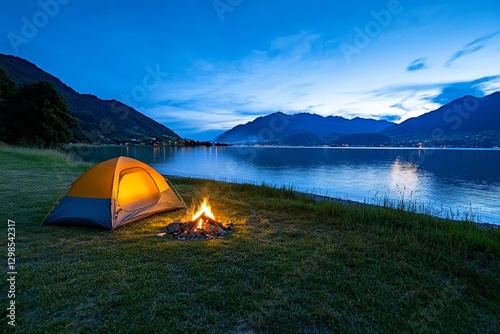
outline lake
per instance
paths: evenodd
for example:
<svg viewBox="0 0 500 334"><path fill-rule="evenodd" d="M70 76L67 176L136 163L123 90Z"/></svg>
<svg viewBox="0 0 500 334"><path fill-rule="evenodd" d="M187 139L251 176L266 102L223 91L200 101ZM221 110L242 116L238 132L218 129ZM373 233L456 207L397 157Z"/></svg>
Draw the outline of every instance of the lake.
<svg viewBox="0 0 500 334"><path fill-rule="evenodd" d="M75 146L68 149L87 161L98 162L122 155L135 158L149 164L163 174L226 181L292 187L299 191L372 204L393 206L453 219L467 219L477 222L485 222L500 225L500 149L448 149L382 148L281 147L193 147L93 146Z"/></svg>

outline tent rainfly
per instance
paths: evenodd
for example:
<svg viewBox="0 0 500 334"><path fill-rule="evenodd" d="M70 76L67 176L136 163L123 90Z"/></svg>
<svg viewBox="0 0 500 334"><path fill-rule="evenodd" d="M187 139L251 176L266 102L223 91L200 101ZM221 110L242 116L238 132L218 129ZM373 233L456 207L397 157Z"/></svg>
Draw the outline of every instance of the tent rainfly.
<svg viewBox="0 0 500 334"><path fill-rule="evenodd" d="M186 205L177 193L160 173L148 165L135 159L123 156L105 161L94 166L72 183L67 193L46 217L42 224L60 224L94 226L101 227L106 229L113 230L123 225L157 213L179 209L185 209Z"/></svg>

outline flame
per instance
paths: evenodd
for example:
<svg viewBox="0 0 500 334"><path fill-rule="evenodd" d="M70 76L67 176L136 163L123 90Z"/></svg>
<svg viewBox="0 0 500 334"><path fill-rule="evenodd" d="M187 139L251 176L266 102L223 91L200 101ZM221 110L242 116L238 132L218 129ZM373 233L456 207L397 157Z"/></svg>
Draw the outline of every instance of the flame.
<svg viewBox="0 0 500 334"><path fill-rule="evenodd" d="M198 209L192 216L192 221L196 222L198 223L197 227L198 229L202 229L203 225L203 219L199 217L204 214L208 217L209 217L215 220L215 218L211 210L211 206L208 203L208 197L205 197L202 203Z"/></svg>

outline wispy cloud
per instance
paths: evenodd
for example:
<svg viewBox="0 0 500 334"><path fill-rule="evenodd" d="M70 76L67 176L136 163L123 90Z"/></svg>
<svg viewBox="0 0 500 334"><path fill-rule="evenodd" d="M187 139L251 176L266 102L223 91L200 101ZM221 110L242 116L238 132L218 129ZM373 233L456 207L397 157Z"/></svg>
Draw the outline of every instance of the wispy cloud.
<svg viewBox="0 0 500 334"><path fill-rule="evenodd" d="M500 34L500 30L495 32L478 38L464 46L463 48L452 55L445 64L445 68L451 66L457 60L465 56L476 52L482 49L496 36Z"/></svg>
<svg viewBox="0 0 500 334"><path fill-rule="evenodd" d="M427 61L427 59L425 58L419 58L417 59L416 59L408 65L407 70L407 71L411 72L421 70L428 68Z"/></svg>
<svg viewBox="0 0 500 334"><path fill-rule="evenodd" d="M192 127L204 130L228 128L259 116L277 111L293 112L318 110L331 91L331 83L336 79L335 64L340 57L335 55L336 49L326 47L320 35L302 32L296 35L278 38L272 42L268 50L254 50L245 58L231 62L211 62L204 60L195 62L184 77L165 82L156 92L152 102L158 106L146 111L148 115L160 120L163 113L175 121L191 120Z"/></svg>
<svg viewBox="0 0 500 334"><path fill-rule="evenodd" d="M195 61L181 74L172 75L155 90L147 102L150 107L140 110L149 116L175 129L183 136L215 130L226 130L260 116L279 111L288 113L309 112L324 115L337 115L349 118L360 117L401 121L435 109L461 94L487 94L500 85L500 76L486 76L476 80L467 80L476 73L469 69L460 71L443 68L430 68L428 58L417 58L408 65L402 75L401 68L405 66L403 61L396 66L382 58L373 59L378 65L373 67L373 62L361 62L347 66L337 46L328 41L320 34L302 32L295 35L275 38L265 50L253 50L244 57L231 61L222 61L202 59ZM440 79L445 75L451 78L447 82ZM392 85L396 82L407 82L406 84Z"/></svg>
<svg viewBox="0 0 500 334"><path fill-rule="evenodd" d="M399 115L395 115L391 114L393 115L378 115L378 117L377 118L391 122L399 122L401 120L401 116Z"/></svg>
<svg viewBox="0 0 500 334"><path fill-rule="evenodd" d="M406 104L406 100L407 102L408 98L404 98L404 99L390 106L392 107L390 108L394 108L402 110L405 112L409 112L410 110L410 109Z"/></svg>
<svg viewBox="0 0 500 334"><path fill-rule="evenodd" d="M401 121L409 118L418 116L423 113L434 110L441 106L466 95L481 97L491 93L500 87L500 75L484 77L469 81L448 82L426 83L413 84L393 85L368 92L374 99L398 100L398 102L391 105L391 108L401 110L397 114L401 117Z"/></svg>
<svg viewBox="0 0 500 334"><path fill-rule="evenodd" d="M450 102L456 99L466 95L471 95L477 97L482 97L486 95L485 91L489 90L488 88L492 85L498 85L500 82L500 76L499 75L495 76L490 76L477 79L472 81L460 82L449 83L442 87L440 94L432 98L432 102L441 104L445 104Z"/></svg>

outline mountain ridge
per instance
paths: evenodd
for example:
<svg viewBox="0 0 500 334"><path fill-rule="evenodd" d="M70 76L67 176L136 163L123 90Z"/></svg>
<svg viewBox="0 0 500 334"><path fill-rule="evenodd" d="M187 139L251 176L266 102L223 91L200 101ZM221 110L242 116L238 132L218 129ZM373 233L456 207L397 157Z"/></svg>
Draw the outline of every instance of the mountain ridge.
<svg viewBox="0 0 500 334"><path fill-rule="evenodd" d="M217 142L250 143L274 143L299 134L309 134L313 136L307 136L314 141L316 137L318 142L323 142L325 137L333 135L347 135L359 133L376 133L394 124L394 123L383 120L366 119L358 117L350 120L340 116L324 116L308 113L301 113L289 115L280 111L265 116L261 116L245 124L240 124L220 135L216 139Z"/></svg>
<svg viewBox="0 0 500 334"><path fill-rule="evenodd" d="M440 139L471 135L491 131L493 132L500 131L500 92L496 92L484 97L479 98L469 95L464 96L442 106L437 109L419 116L411 118L384 130L382 133L396 138L413 136L416 140Z"/></svg>
<svg viewBox="0 0 500 334"><path fill-rule="evenodd" d="M429 147L446 146L475 147L500 147L500 92L496 92L480 98L466 95L436 109L416 117L411 118L399 124L381 120L368 119L357 117L349 120L340 116L324 116L307 113L301 113L290 115L280 112L258 117L252 121L238 125L218 136L214 141L235 144L295 145L368 146L424 146Z"/></svg>
<svg viewBox="0 0 500 334"><path fill-rule="evenodd" d="M0 53L0 65L18 86L41 81L46 81L54 85L67 102L71 113L78 119L79 125L74 134L74 140L82 142L91 142L117 143L135 139L139 141L155 139L160 140L177 140L182 138L174 131L125 104L116 100L104 100L91 94L77 92L58 78L45 71L29 61L19 57Z"/></svg>

